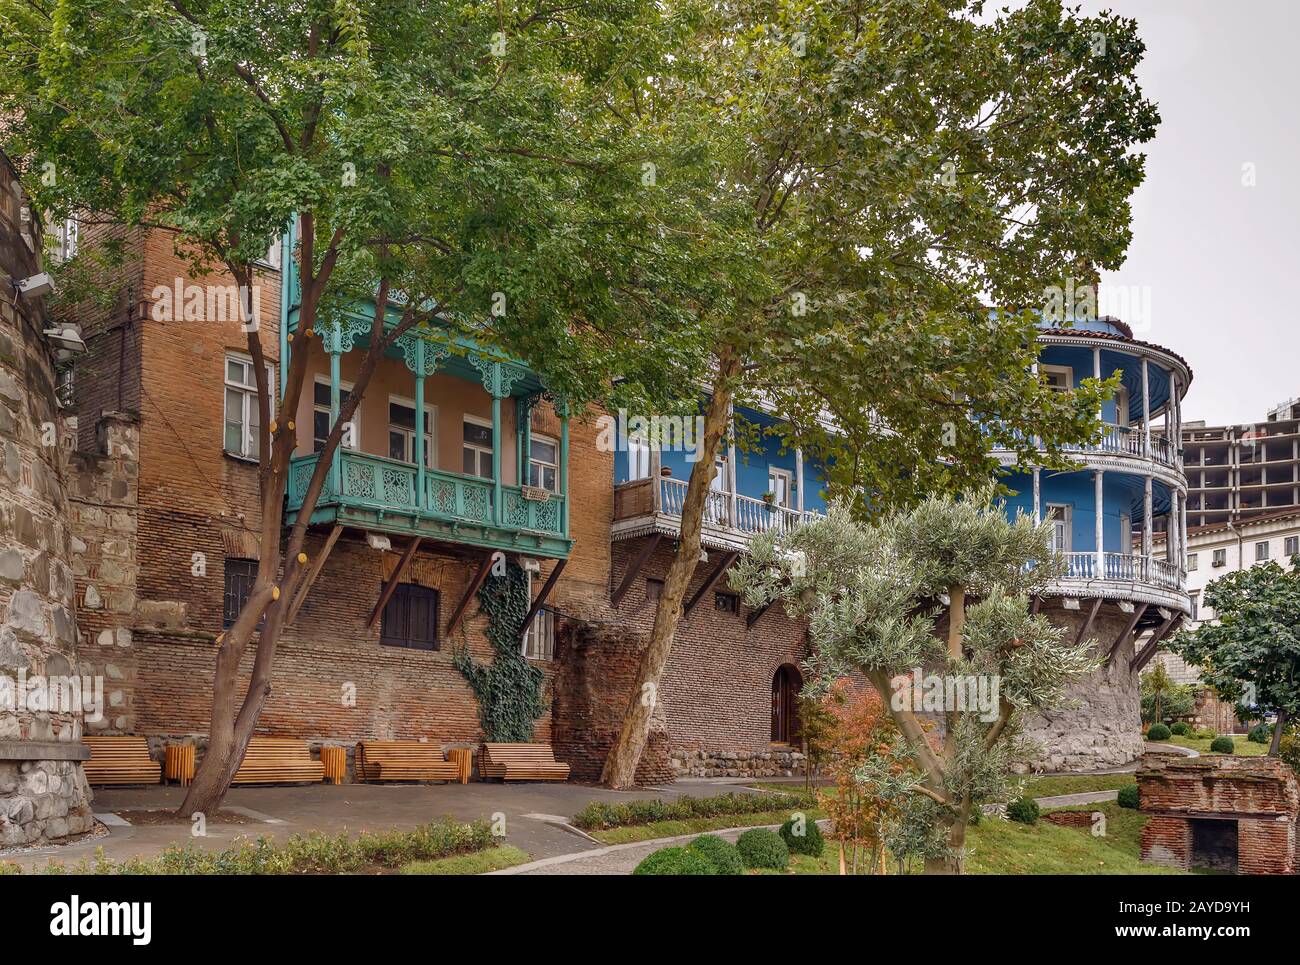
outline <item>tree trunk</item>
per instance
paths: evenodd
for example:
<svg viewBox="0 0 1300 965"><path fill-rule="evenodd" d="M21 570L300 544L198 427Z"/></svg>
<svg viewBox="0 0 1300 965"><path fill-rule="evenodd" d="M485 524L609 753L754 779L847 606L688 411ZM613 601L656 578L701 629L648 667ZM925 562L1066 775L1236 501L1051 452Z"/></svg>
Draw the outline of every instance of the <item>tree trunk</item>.
<svg viewBox="0 0 1300 965"><path fill-rule="evenodd" d="M1282 735L1288 724L1288 716L1287 712L1283 710L1279 710L1277 714L1277 720L1274 727L1269 750L1267 756L1276 758L1280 756L1280 743Z"/></svg>
<svg viewBox="0 0 1300 965"><path fill-rule="evenodd" d="M972 808L972 799L968 793L963 799L956 815L949 827L948 839L949 853L945 856L933 858L927 857L924 864L924 874L957 875L964 873L964 846Z"/></svg>
<svg viewBox="0 0 1300 965"><path fill-rule="evenodd" d="M692 470L682 511L679 541L657 605L650 640L640 662L619 735L606 760L600 783L613 788L633 787L636 771L647 741L652 714L658 698L657 690L682 613L683 601L699 560L703 517L720 443L727 429L734 390L733 381L740 368L739 358L732 346L724 345L719 352L718 364L705 417L703 447Z"/></svg>

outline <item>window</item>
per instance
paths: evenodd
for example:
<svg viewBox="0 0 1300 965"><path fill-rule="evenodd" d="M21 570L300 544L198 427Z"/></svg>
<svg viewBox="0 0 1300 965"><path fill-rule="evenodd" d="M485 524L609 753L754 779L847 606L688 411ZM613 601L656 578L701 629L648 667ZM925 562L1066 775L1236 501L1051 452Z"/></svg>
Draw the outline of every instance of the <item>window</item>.
<svg viewBox="0 0 1300 965"><path fill-rule="evenodd" d="M650 478L651 451L649 444L639 436L628 436L628 447L629 481Z"/></svg>
<svg viewBox="0 0 1300 965"><path fill-rule="evenodd" d="M1115 404L1116 408L1115 425L1122 427L1129 427L1129 397L1128 390L1122 386L1117 389L1115 396Z"/></svg>
<svg viewBox="0 0 1300 965"><path fill-rule="evenodd" d="M1067 366L1040 365L1040 373L1043 379L1053 391L1066 392L1071 390L1073 380L1072 369Z"/></svg>
<svg viewBox="0 0 1300 965"><path fill-rule="evenodd" d="M463 472L468 475L489 479L493 479L493 432L491 424L465 415L463 426Z"/></svg>
<svg viewBox="0 0 1300 965"><path fill-rule="evenodd" d="M1068 504L1046 504L1046 519L1052 522L1051 549L1056 552L1063 553L1071 552L1071 515L1072 507Z"/></svg>
<svg viewBox="0 0 1300 965"><path fill-rule="evenodd" d="M790 664L786 664L779 667L774 675L772 683L771 742L792 744L799 741L800 732L797 704L797 699L803 685L801 674L796 667Z"/></svg>
<svg viewBox="0 0 1300 965"><path fill-rule="evenodd" d="M235 622L247 601L255 581L258 564L256 560L232 558L226 558L225 565L223 603L223 627L229 628Z"/></svg>
<svg viewBox="0 0 1300 965"><path fill-rule="evenodd" d="M1190 617L1191 621L1196 622L1199 618L1198 614L1199 592L1194 592L1190 594Z"/></svg>
<svg viewBox="0 0 1300 965"><path fill-rule="evenodd" d="M255 376L252 360L245 356L229 354L225 358L225 387L224 450L233 455L250 459L257 459L259 454L260 417ZM274 398L274 378L273 373L268 366L268 389Z"/></svg>
<svg viewBox="0 0 1300 965"><path fill-rule="evenodd" d="M79 234L79 225L76 217L69 217L54 228L53 235L46 247L52 261L60 264L67 261L75 256L78 250Z"/></svg>
<svg viewBox="0 0 1300 965"><path fill-rule="evenodd" d="M1269 553L1270 545L1269 541L1261 541L1255 543L1255 558L1256 562L1269 560Z"/></svg>
<svg viewBox="0 0 1300 965"><path fill-rule="evenodd" d="M770 467L768 477L768 491L772 493L774 505L786 508L791 507L792 475L788 470Z"/></svg>
<svg viewBox="0 0 1300 965"><path fill-rule="evenodd" d="M56 383L55 390L56 400L60 408L72 408L75 400L75 383L74 366L70 361L59 365L56 371Z"/></svg>
<svg viewBox="0 0 1300 965"><path fill-rule="evenodd" d="M332 427L331 388L328 378L316 377L313 388L313 452L322 452ZM355 449L359 446L358 419L360 405L353 415L352 428L349 439L346 431L342 443L345 448ZM340 383L339 405L341 409L349 401L352 383Z"/></svg>
<svg viewBox="0 0 1300 965"><path fill-rule="evenodd" d="M389 458L410 464L415 464L415 402L390 395L389 404ZM424 416L424 466L431 469L435 467L434 428L436 421L436 409L426 405Z"/></svg>
<svg viewBox="0 0 1300 965"><path fill-rule="evenodd" d="M558 492L558 479L559 447L556 441L548 437L533 435L530 442L530 457L528 477L528 485L552 492Z"/></svg>
<svg viewBox="0 0 1300 965"><path fill-rule="evenodd" d="M1121 528L1121 541L1120 552L1124 555L1131 556L1133 552L1133 545L1132 522L1129 514L1121 514L1120 520Z"/></svg>
<svg viewBox="0 0 1300 965"><path fill-rule="evenodd" d="M1284 554L1288 559L1300 553L1300 536L1285 537L1284 548Z"/></svg>
<svg viewBox="0 0 1300 965"><path fill-rule="evenodd" d="M277 270L281 268L281 238L277 236L273 238L269 245L266 253L259 263L265 267Z"/></svg>
<svg viewBox="0 0 1300 965"><path fill-rule="evenodd" d="M646 598L647 602L655 603L661 598L664 586L664 581L659 579L651 578L647 578L646 583Z"/></svg>
<svg viewBox="0 0 1300 965"><path fill-rule="evenodd" d="M436 590L413 584L400 584L384 608L381 620L381 634L380 641L382 645L427 650L438 650L437 630L439 597Z"/></svg>
<svg viewBox="0 0 1300 965"><path fill-rule="evenodd" d="M719 591L714 594L715 609L719 612L734 615L738 615L739 611L739 598L737 594Z"/></svg>
<svg viewBox="0 0 1300 965"><path fill-rule="evenodd" d="M1188 572L1193 572L1198 570L1198 554L1192 553L1187 555L1186 560L1186 568Z"/></svg>
<svg viewBox="0 0 1300 965"><path fill-rule="evenodd" d="M524 647L524 656L530 659L541 660L550 660L554 659L555 627L555 612L544 608L539 610L525 636Z"/></svg>
<svg viewBox="0 0 1300 965"><path fill-rule="evenodd" d="M1226 565L1226 549L1214 549L1212 557L1212 566L1219 567Z"/></svg>

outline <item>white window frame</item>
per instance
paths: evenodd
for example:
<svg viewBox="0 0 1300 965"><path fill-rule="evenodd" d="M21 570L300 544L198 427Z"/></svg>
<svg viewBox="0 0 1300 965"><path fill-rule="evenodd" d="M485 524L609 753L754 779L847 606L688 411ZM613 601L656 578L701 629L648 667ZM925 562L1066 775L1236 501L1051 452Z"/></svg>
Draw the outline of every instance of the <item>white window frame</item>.
<svg viewBox="0 0 1300 965"><path fill-rule="evenodd" d="M1072 553L1072 504L1048 503L1044 506L1044 518L1054 524L1052 549L1057 552L1064 553ZM1064 526L1061 530L1063 546L1057 546L1056 527L1057 520L1052 516L1053 510L1061 510L1060 521Z"/></svg>
<svg viewBox="0 0 1300 965"><path fill-rule="evenodd" d="M1074 379L1073 376L1073 368L1068 366L1045 364L1039 364L1039 370L1040 374L1064 374L1066 383L1064 388L1058 387L1048 382L1050 388L1056 391L1072 391Z"/></svg>
<svg viewBox="0 0 1300 965"><path fill-rule="evenodd" d="M629 435L627 441L628 465L628 481L635 481L650 478L651 470L651 445L639 435Z"/></svg>
<svg viewBox="0 0 1300 965"><path fill-rule="evenodd" d="M1194 591L1189 593L1190 607L1190 620L1193 622L1200 622L1199 609L1200 591Z"/></svg>
<svg viewBox="0 0 1300 965"><path fill-rule="evenodd" d="M528 473L525 477L528 485L543 489L552 493L559 493L559 477L560 445L558 440L545 434L532 433L529 438L529 446L530 450L527 456ZM550 462L534 458L531 449L532 443L538 441L552 445L555 451L555 462ZM547 487L542 484L545 474L539 471L537 484L532 483L532 468L535 464L540 467L553 469L553 487Z"/></svg>
<svg viewBox="0 0 1300 965"><path fill-rule="evenodd" d="M1255 541L1255 562L1263 562L1271 559L1271 542L1267 540Z"/></svg>
<svg viewBox="0 0 1300 965"><path fill-rule="evenodd" d="M1130 399L1127 388L1121 385L1117 390L1114 398L1115 406L1115 426L1122 428L1127 428L1131 425L1128 416Z"/></svg>
<svg viewBox="0 0 1300 965"><path fill-rule="evenodd" d="M313 380L313 418L312 449L315 453L315 441L314 416L316 412L323 412L332 417L331 405L320 405L315 402L314 386L318 384L329 387L331 383L328 376L317 374ZM353 413L352 420L352 445L346 445L345 440L340 440L341 447L355 452L360 449L360 423L361 403L359 402ZM339 386L340 392L340 409L342 405L342 393L352 393L354 387L353 383L340 380ZM331 421L330 427L332 431L333 426Z"/></svg>
<svg viewBox="0 0 1300 965"><path fill-rule="evenodd" d="M490 449L465 441L463 428L466 423L488 429L491 433L493 429L492 421L468 414L463 414L461 444L462 454L459 467L462 475L466 475L463 470L465 449L471 449L476 453L475 462L476 472L468 475L478 479L494 479L494 475L484 476L477 471L481 464L480 454L485 452L492 456L494 469L496 468L496 452L497 440L494 433L492 441L493 445Z"/></svg>
<svg viewBox="0 0 1300 965"><path fill-rule="evenodd" d="M1226 566L1226 547L1212 550L1212 565L1222 566Z"/></svg>
<svg viewBox="0 0 1300 965"><path fill-rule="evenodd" d="M522 655L529 659L543 661L554 661L555 637L554 612L544 606L535 615L525 634L521 649ZM534 574L528 571L526 585L527 598L531 608L534 592Z"/></svg>
<svg viewBox="0 0 1300 965"><path fill-rule="evenodd" d="M1132 520L1130 514L1125 513L1120 515L1121 541L1121 553L1126 556L1133 556L1133 541Z"/></svg>
<svg viewBox="0 0 1300 965"><path fill-rule="evenodd" d="M252 358L246 354L228 350L223 355L223 407L222 450L235 458L253 461L259 460L257 448L260 441L260 435L254 432L254 417L258 415L258 398ZM242 445L239 451L227 449L225 435L226 425L236 422L230 417L228 392L232 390L241 394L241 411L238 415L238 423L241 427ZM233 361L245 367L246 374L252 381L248 383L232 382L229 377L229 365ZM273 367L267 364L268 389L271 399L275 399L275 376Z"/></svg>
<svg viewBox="0 0 1300 965"><path fill-rule="evenodd" d="M792 472L784 468L768 465L768 479L767 483L770 491L777 497L774 501L774 505L784 508L792 508L794 478ZM784 486L785 502L781 501L779 492L771 487L774 477L784 480Z"/></svg>
<svg viewBox="0 0 1300 965"><path fill-rule="evenodd" d="M76 256L79 246L79 222L75 215L64 220L59 230L59 243L58 260L61 264Z"/></svg>
<svg viewBox="0 0 1300 965"><path fill-rule="evenodd" d="M1188 572L1194 572L1198 570L1198 553L1189 553L1186 557L1186 568Z"/></svg>
<svg viewBox="0 0 1300 965"><path fill-rule="evenodd" d="M1300 552L1300 536L1291 536L1284 539L1284 554L1288 559Z"/></svg>
<svg viewBox="0 0 1300 965"><path fill-rule="evenodd" d="M425 413L428 418L429 430L426 434L425 447L425 469L436 469L437 406L425 403ZM400 460L410 465L415 465L414 446L414 430L409 430L404 427L391 423L391 410L388 410L388 433L400 432L406 437L406 446L411 458ZM414 400L400 395L390 394L388 398L389 404L396 403L415 411L416 405Z"/></svg>

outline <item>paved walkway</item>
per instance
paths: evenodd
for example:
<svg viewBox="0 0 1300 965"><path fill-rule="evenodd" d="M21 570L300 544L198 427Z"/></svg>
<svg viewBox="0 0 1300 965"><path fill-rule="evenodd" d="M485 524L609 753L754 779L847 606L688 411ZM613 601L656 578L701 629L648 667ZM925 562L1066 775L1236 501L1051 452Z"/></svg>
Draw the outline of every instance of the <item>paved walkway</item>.
<svg viewBox="0 0 1300 965"><path fill-rule="evenodd" d="M135 827L113 823L103 817L119 810L173 810L182 802L184 790L176 787L96 788L93 810L107 825L108 834L66 845L0 853L0 859L42 868L51 858L68 864L93 857L99 847L110 860L157 856L170 844L189 844L218 851L239 838L275 837L283 840L295 833L406 829L443 816L465 821L503 814L507 841L539 859L601 848L600 844L563 824L585 805L595 800L613 801L647 797L710 796L742 790L733 784L700 782L676 787L636 789L624 792L573 783L502 784L475 782L465 785L323 785L235 788L228 793L222 808L249 816L249 824L208 824L206 837L191 837L189 824Z"/></svg>

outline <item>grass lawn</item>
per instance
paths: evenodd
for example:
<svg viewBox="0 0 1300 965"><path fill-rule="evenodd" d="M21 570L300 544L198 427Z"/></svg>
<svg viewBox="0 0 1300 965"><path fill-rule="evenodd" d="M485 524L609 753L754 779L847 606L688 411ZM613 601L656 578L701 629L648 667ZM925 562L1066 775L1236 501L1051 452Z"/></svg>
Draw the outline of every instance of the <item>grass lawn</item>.
<svg viewBox="0 0 1300 965"><path fill-rule="evenodd" d="M1120 808L1111 801L1088 809L1102 811L1106 816L1106 837L1095 837L1087 832L1057 826L1041 820L1033 826L995 819L985 819L968 834L967 874L1073 874L1148 875L1184 874L1179 870L1143 864L1138 859L1141 828L1146 819L1135 811ZM788 874L838 874L838 849L828 837L826 851L821 858L793 855Z"/></svg>
<svg viewBox="0 0 1300 965"><path fill-rule="evenodd" d="M620 844L732 828L782 824L791 816L789 810L748 814L726 815L679 820L669 820L640 825L626 826L590 832L593 837L606 844ZM808 809L805 813L811 820L826 817L822 811Z"/></svg>
<svg viewBox="0 0 1300 965"><path fill-rule="evenodd" d="M1247 740L1246 735L1231 735L1234 742L1236 756L1263 756L1267 754L1269 745L1254 743ZM1192 749L1197 751L1203 755L1211 754L1210 748L1211 740L1179 736L1175 735L1162 742Z"/></svg>
<svg viewBox="0 0 1300 965"><path fill-rule="evenodd" d="M413 861L402 866L399 873L405 875L473 875L508 868L531 860L531 856L520 849L509 845L503 845L476 852L428 861Z"/></svg>
<svg viewBox="0 0 1300 965"><path fill-rule="evenodd" d="M1134 774L1116 774L1114 775L1077 775L1036 777L1027 775L1024 779L1025 795L1037 798L1094 791L1113 790L1135 783Z"/></svg>

